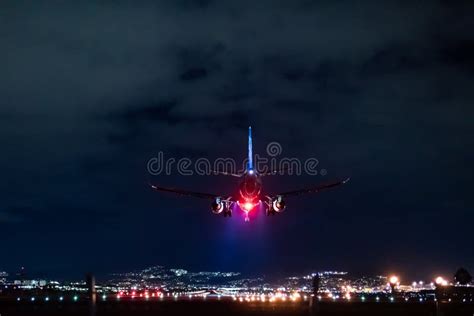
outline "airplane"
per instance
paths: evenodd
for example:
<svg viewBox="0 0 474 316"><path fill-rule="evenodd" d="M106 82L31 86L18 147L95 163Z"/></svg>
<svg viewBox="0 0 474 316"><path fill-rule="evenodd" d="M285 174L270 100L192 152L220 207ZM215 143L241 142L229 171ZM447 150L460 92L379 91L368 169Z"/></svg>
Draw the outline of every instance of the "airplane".
<svg viewBox="0 0 474 316"><path fill-rule="evenodd" d="M345 179L322 184L312 187L269 195L262 195L262 176L273 175L280 173L281 171L275 170L265 173L260 173L254 168L253 161L252 130L249 126L248 133L248 155L246 167L243 173L239 174L228 173L219 171L213 172L216 174L229 175L243 178L239 185L239 194L236 196L231 196L219 194L213 194L197 192L174 188L164 187L153 184L150 184L151 188L156 191L172 193L184 196L189 196L204 199L211 200L211 209L214 214L221 214L225 217L231 217L235 204L239 209L245 213L245 221L249 222L249 213L257 206L261 204L263 199L267 216L283 212L286 208L286 203L285 199L288 197L311 193L317 193L321 191L339 186L348 182L350 178Z"/></svg>

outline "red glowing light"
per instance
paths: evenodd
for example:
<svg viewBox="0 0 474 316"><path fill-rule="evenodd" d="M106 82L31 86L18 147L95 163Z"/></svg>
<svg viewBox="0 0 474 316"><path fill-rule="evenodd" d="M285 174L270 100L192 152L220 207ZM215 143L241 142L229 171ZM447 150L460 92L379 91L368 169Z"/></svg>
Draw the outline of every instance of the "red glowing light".
<svg viewBox="0 0 474 316"><path fill-rule="evenodd" d="M254 206L251 202L246 202L243 204L244 210L248 212L252 210Z"/></svg>

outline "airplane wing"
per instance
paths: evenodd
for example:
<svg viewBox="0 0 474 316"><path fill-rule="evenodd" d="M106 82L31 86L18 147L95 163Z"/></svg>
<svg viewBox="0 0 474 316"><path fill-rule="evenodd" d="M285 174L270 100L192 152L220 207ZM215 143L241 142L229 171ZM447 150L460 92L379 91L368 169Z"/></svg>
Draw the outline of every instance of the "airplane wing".
<svg viewBox="0 0 474 316"><path fill-rule="evenodd" d="M157 191L173 193L180 195L189 196L205 199L209 199L211 200L221 195L217 195L206 193L196 192L184 190L180 189L163 187L152 184L149 184L151 188Z"/></svg>
<svg viewBox="0 0 474 316"><path fill-rule="evenodd" d="M319 185L317 186L304 189L297 190L285 192L277 194L277 195L286 196L294 196L311 193L317 193L323 190L329 189L346 183L351 179L349 178L346 179L341 181L337 181Z"/></svg>
<svg viewBox="0 0 474 316"><path fill-rule="evenodd" d="M259 175L263 177L263 176L276 175L282 175L286 173L291 173L292 169L288 167L287 168L277 169L268 171L263 173L259 173Z"/></svg>
<svg viewBox="0 0 474 316"><path fill-rule="evenodd" d="M215 175L221 175L237 177L242 177L243 174L239 174L223 171L218 170L214 170L211 172Z"/></svg>

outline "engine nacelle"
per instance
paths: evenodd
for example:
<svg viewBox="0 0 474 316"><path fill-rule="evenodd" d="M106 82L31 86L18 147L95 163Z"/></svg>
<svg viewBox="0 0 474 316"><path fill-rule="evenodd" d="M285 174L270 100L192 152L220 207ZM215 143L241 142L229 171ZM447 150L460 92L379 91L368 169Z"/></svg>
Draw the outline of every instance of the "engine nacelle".
<svg viewBox="0 0 474 316"><path fill-rule="evenodd" d="M222 213L225 209L225 205L223 201L219 198L217 198L212 202L211 207L211 209L214 214L218 214Z"/></svg>
<svg viewBox="0 0 474 316"><path fill-rule="evenodd" d="M211 205L211 209L214 214L222 214L225 216L231 216L231 212L230 203L228 200L222 200L222 198L218 197L214 199Z"/></svg>
<svg viewBox="0 0 474 316"><path fill-rule="evenodd" d="M277 196L273 198L270 198L267 204L268 208L267 210L267 214L271 214L280 213L284 211L286 207L286 202L284 201L282 196Z"/></svg>

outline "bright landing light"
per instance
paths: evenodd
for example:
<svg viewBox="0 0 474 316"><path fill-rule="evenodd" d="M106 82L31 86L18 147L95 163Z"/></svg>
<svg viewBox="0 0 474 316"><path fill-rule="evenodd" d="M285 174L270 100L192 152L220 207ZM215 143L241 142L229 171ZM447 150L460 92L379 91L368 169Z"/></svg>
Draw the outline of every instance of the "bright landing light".
<svg viewBox="0 0 474 316"><path fill-rule="evenodd" d="M244 202L244 206L243 204L245 210L248 212L252 210L254 206L252 203L248 202L246 202L245 204Z"/></svg>

